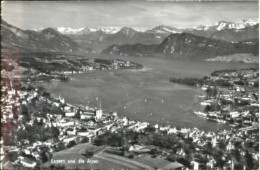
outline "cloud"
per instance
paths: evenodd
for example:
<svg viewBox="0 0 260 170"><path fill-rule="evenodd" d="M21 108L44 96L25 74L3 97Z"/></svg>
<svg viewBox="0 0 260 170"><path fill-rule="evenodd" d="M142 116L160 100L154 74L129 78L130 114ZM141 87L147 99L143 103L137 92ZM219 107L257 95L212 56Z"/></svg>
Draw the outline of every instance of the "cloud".
<svg viewBox="0 0 260 170"><path fill-rule="evenodd" d="M15 2L5 1L2 5L2 16L9 23L24 29L29 29L33 28L46 27L69 26L74 28L88 26L88 27L107 26L128 26L151 27L157 26L162 24L172 26L191 26L204 24L208 25L213 24L221 20L234 21L251 18L258 18L258 2L206 2L202 3L194 2L177 3L169 2L108 2L75 2L70 1L58 2L35 2Z"/></svg>

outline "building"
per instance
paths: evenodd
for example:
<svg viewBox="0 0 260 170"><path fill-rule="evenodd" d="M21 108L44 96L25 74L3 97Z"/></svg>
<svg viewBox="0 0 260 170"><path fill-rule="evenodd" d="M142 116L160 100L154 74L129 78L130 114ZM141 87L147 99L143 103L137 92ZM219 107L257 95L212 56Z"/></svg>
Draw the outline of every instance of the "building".
<svg viewBox="0 0 260 170"><path fill-rule="evenodd" d="M97 110L96 113L95 118L98 119L102 118L103 112L101 109Z"/></svg>
<svg viewBox="0 0 260 170"><path fill-rule="evenodd" d="M74 112L66 112L65 115L67 117L73 117L77 114Z"/></svg>
<svg viewBox="0 0 260 170"><path fill-rule="evenodd" d="M28 158L24 157L20 157L18 158L21 164L25 167L31 168L35 168L37 164L36 162Z"/></svg>

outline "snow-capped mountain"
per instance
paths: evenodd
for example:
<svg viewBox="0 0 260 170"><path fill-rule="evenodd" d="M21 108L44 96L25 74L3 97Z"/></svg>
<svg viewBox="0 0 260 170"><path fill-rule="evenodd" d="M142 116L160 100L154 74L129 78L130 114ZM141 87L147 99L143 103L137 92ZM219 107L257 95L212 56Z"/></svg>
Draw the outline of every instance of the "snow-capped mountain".
<svg viewBox="0 0 260 170"><path fill-rule="evenodd" d="M220 31L226 29L236 29L238 30L253 26L258 24L258 22L256 22L250 19L246 20L242 20L235 22L220 21L213 25L203 25L195 26L194 29L198 30L202 30L206 31L207 30L211 30Z"/></svg>
<svg viewBox="0 0 260 170"><path fill-rule="evenodd" d="M56 30L62 34L87 34L95 32L102 31L103 33L110 34L114 34L118 32L119 30L120 32L121 27L104 27L90 28L86 27L78 28L62 27L57 27Z"/></svg>
<svg viewBox="0 0 260 170"><path fill-rule="evenodd" d="M98 30L96 31L101 31L107 34L114 34L120 31L121 29L121 27L100 27L96 29Z"/></svg>
<svg viewBox="0 0 260 170"><path fill-rule="evenodd" d="M154 28L150 30L145 31L148 33L163 34L179 33L183 31L184 30L173 27L162 25L159 26Z"/></svg>
<svg viewBox="0 0 260 170"><path fill-rule="evenodd" d="M77 33L83 32L84 29L87 33L91 30L85 28L85 27L80 28L76 29L75 29L68 27L57 27L57 31L63 34L79 34Z"/></svg>
<svg viewBox="0 0 260 170"><path fill-rule="evenodd" d="M215 28L219 31L225 29L244 29L244 28L252 26L257 24L257 23L250 19L248 20L244 20L236 22L231 22L221 21L216 24L217 28Z"/></svg>
<svg viewBox="0 0 260 170"><path fill-rule="evenodd" d="M69 37L73 40L79 43L83 46L89 46L94 49L98 51L102 50L106 47L113 44L123 45L124 44L134 44L138 43L145 44L157 44L162 42L164 38L165 38L171 34L182 33L190 33L199 36L204 37L231 42L236 42L250 39L259 38L259 24L251 19L234 22L220 21L215 24L211 25L204 25L196 26L189 28L184 28L172 26L162 25L153 28L135 27L104 26L96 27L85 27L79 28L63 27L59 27L55 29L59 32Z"/></svg>
<svg viewBox="0 0 260 170"><path fill-rule="evenodd" d="M65 27L61 26L63 27L57 27L56 30L62 34L87 34L101 31L102 32L106 34L115 34L117 33L125 27L114 27L112 26L108 27L104 27L88 28L89 27L75 28ZM138 32L145 32L147 29L148 28L138 27L133 27L132 29ZM43 29L32 29L35 31L40 31Z"/></svg>
<svg viewBox="0 0 260 170"><path fill-rule="evenodd" d="M220 21L214 25L203 25L197 26L193 28L184 30L184 32L192 33L192 34L205 37L222 40L230 42L234 42L241 41L249 39L259 38L259 23L249 19L250 20L245 20L234 22Z"/></svg>
<svg viewBox="0 0 260 170"><path fill-rule="evenodd" d="M169 35L169 34L185 32L202 31L209 31L213 32L225 30L239 30L254 26L258 24L258 23L250 19L246 20L243 20L235 22L220 21L213 25L204 25L194 26L193 28L189 28L183 29L185 28L179 28L163 25L161 25L151 29L140 27L131 27L134 31L144 33L161 34L165 34ZM63 27L57 27L56 30L61 33L64 34L77 34L79 35L84 34L88 34L97 32L101 32L107 34L115 34L121 31L126 27L110 26L106 26L108 27L98 27L94 28L88 27L77 28ZM43 29L34 29L34 31L40 31Z"/></svg>

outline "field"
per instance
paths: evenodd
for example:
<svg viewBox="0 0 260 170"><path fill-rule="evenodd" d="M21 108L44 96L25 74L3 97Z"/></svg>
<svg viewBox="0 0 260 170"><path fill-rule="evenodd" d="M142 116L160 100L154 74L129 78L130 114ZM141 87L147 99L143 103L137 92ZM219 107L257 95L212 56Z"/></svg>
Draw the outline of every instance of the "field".
<svg viewBox="0 0 260 170"><path fill-rule="evenodd" d="M129 117L136 120L147 121L155 123L169 124L173 124L180 127L196 127L211 130L216 130L219 128L227 128L226 125L220 124L202 119L192 114L194 109L198 106L196 95L203 93L200 89L174 84L169 82L169 77L202 77L208 75L215 70L230 69L236 69L254 67L258 66L255 64L243 64L207 62L173 60L165 58L161 59L153 58L136 58L117 56L109 56L99 55L94 57L113 59L118 58L139 63L144 65L143 70L126 70L100 71L88 72L83 74L73 75L71 81L63 83L59 82L50 82L44 86L57 96L60 95L65 98L67 102L78 104L88 104L93 107L99 106L101 101L102 109L107 109L118 112L119 115Z"/></svg>
<svg viewBox="0 0 260 170"><path fill-rule="evenodd" d="M95 146L89 143L84 143L86 144L80 144L68 149L66 149L62 151L54 153L52 158L50 162L45 163L42 167L47 167L51 165L62 165L66 167L66 169L107 169L105 168L112 169L152 169L147 165L138 161L132 160L124 157L106 153L102 152L104 151L106 147L103 147ZM96 151L92 158L87 158L80 153L84 150L89 150L89 149L93 150L93 147Z"/></svg>

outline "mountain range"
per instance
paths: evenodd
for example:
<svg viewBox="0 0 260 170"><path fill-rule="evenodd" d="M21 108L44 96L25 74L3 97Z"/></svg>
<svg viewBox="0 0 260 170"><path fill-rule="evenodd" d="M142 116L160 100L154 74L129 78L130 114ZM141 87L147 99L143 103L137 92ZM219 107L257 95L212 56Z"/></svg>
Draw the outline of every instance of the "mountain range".
<svg viewBox="0 0 260 170"><path fill-rule="evenodd" d="M150 29L138 27L131 28L137 32L160 33L166 34L171 33L182 32L192 30L202 30L204 31L209 30L213 31L216 30L220 31L226 29L234 29L238 30L253 26L259 24L250 19L246 20L243 20L236 22L219 21L219 22L213 25L202 25L196 26L192 28L184 28L172 27L163 25ZM75 28L65 27L61 27L53 28L63 34L87 34L91 32L94 32L101 31L107 34L114 34L118 32L123 28L121 27L116 27L110 26L112 27L102 27L92 28L84 27L76 29ZM40 30L42 29L37 29Z"/></svg>
<svg viewBox="0 0 260 170"><path fill-rule="evenodd" d="M75 41L85 46L89 46L97 51L101 51L108 46L114 44L120 45L127 44L134 44L139 43L148 45L151 44L158 44L162 42L165 38L171 34L176 33L190 33L196 35L210 38L220 40L231 42L236 42L250 39L259 38L259 24L251 20L241 20L243 21L233 22L221 21L213 25L207 26L202 25L191 28L180 28L163 25L161 25L151 29L146 29L146 30L138 28L122 27L109 27L89 28L85 27L77 29L67 28L63 27L53 28L61 33L69 37Z"/></svg>
<svg viewBox="0 0 260 170"><path fill-rule="evenodd" d="M212 26L198 26L194 28L185 29L181 28L176 28L162 25L151 29L146 30L126 27L110 27L94 29L95 28L82 28L75 30L62 27L56 28L48 28L35 31L36 30L23 30L9 24L2 20L1 25L2 47L12 49L13 51L28 52L32 51L37 52L47 51L54 52L71 52L90 53L101 52L105 54L111 54L133 56L149 56L155 54L163 55L173 57L179 57L191 59L203 59L234 54L246 54L259 55L259 32L258 34L259 24L248 20L235 23L221 21Z"/></svg>

